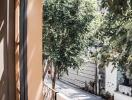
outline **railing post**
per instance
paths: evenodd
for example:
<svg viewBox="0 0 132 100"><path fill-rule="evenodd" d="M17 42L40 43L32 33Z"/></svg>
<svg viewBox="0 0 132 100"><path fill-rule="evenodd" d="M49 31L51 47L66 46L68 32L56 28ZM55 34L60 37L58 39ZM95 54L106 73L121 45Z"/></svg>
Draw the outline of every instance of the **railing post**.
<svg viewBox="0 0 132 100"><path fill-rule="evenodd" d="M57 100L57 93L59 92L55 92L55 100Z"/></svg>

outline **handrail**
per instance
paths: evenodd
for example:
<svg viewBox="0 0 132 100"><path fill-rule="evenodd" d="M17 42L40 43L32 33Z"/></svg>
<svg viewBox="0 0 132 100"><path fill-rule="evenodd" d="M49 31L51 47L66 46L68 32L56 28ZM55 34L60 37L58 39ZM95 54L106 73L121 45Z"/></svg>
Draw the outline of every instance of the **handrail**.
<svg viewBox="0 0 132 100"><path fill-rule="evenodd" d="M45 92L47 94L44 94L44 100L73 100L71 99L62 93L58 92L50 87L46 84L43 85L49 90ZM55 94L53 97L52 92L56 93Z"/></svg>
<svg viewBox="0 0 132 100"><path fill-rule="evenodd" d="M44 90L43 91L44 100L56 100L56 95L58 92L54 89L53 89L46 84L43 84L44 88L43 86Z"/></svg>
<svg viewBox="0 0 132 100"><path fill-rule="evenodd" d="M53 89L46 84L43 85L45 86L56 93L58 92L54 89Z"/></svg>

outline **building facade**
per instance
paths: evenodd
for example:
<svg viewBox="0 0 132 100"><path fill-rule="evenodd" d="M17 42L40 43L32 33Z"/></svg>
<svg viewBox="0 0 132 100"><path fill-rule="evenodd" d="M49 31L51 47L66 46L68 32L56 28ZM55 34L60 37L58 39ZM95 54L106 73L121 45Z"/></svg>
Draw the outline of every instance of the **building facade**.
<svg viewBox="0 0 132 100"><path fill-rule="evenodd" d="M42 98L42 1L40 0L1 0L0 3L0 100L41 100Z"/></svg>

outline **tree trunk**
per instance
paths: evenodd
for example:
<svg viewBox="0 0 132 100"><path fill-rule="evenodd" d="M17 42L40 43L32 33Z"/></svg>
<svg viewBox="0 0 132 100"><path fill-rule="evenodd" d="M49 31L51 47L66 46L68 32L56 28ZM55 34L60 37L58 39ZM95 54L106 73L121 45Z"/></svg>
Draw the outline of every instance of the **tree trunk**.
<svg viewBox="0 0 132 100"><path fill-rule="evenodd" d="M52 93L53 100L54 100L55 96L55 90L54 92L55 88L56 79L57 71L55 67L54 72L52 80L52 90L53 88Z"/></svg>
<svg viewBox="0 0 132 100"><path fill-rule="evenodd" d="M43 83L45 78L45 77L49 67L50 67L50 65L51 61L49 60L43 62L47 62L42 65L44 66L43 73Z"/></svg>

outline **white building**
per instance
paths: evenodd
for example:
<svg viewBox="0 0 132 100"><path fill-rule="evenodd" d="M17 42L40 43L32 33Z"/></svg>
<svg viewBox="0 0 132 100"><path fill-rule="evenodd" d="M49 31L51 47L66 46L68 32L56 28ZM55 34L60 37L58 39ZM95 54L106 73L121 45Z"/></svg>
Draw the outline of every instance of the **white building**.
<svg viewBox="0 0 132 100"><path fill-rule="evenodd" d="M106 75L105 76L106 80L105 78L105 91L109 92L111 95L114 95L114 100L132 100L132 87L123 85L120 84L123 83L124 80L122 75L120 71L118 71L116 67L115 69L114 67L111 62L108 66L108 67L105 68Z"/></svg>

